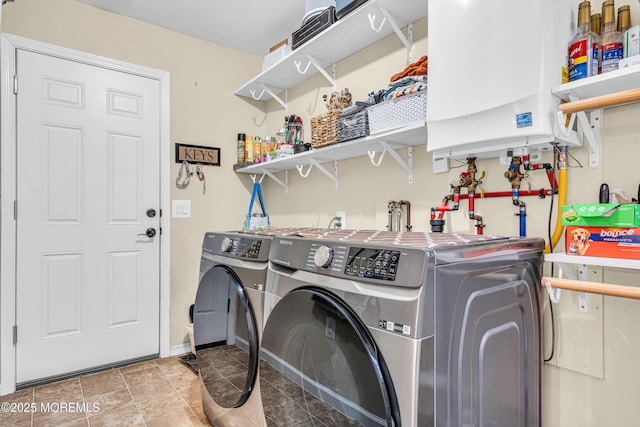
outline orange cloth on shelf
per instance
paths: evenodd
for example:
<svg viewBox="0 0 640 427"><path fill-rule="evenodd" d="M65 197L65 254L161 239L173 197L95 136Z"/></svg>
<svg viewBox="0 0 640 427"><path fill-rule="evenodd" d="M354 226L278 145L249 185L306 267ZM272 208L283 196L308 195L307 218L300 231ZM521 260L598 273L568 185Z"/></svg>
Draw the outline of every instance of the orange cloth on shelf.
<svg viewBox="0 0 640 427"><path fill-rule="evenodd" d="M428 59L426 55L415 62L411 64L403 71L392 76L390 81L393 82L405 77L412 76L427 75L428 67Z"/></svg>

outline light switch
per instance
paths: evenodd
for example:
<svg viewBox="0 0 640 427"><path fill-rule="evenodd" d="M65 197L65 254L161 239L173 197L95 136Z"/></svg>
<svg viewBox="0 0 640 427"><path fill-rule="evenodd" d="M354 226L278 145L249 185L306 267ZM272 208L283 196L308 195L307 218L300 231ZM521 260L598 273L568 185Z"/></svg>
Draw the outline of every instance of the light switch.
<svg viewBox="0 0 640 427"><path fill-rule="evenodd" d="M191 200L172 200L172 218L191 218Z"/></svg>

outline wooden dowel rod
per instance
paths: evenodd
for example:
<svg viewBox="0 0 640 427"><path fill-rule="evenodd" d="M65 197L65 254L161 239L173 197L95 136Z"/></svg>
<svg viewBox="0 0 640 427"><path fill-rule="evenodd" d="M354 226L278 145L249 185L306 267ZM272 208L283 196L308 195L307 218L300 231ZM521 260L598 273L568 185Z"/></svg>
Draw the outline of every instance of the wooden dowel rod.
<svg viewBox="0 0 640 427"><path fill-rule="evenodd" d="M590 293L626 298L636 299L640 299L640 288L629 286L576 280L547 277L543 277L541 281L543 288L548 283L554 288Z"/></svg>
<svg viewBox="0 0 640 427"><path fill-rule="evenodd" d="M590 98L566 103L560 104L559 108L563 113L568 114L575 113L581 111L610 107L640 101L640 88Z"/></svg>

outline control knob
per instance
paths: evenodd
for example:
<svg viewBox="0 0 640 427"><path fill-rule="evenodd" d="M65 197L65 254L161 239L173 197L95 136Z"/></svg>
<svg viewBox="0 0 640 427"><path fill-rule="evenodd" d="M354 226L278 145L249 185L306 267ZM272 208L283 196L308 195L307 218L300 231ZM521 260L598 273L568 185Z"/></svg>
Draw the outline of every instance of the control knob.
<svg viewBox="0 0 640 427"><path fill-rule="evenodd" d="M333 249L325 245L321 245L316 251L314 255L314 259L315 265L322 268L326 268L330 266L333 260L334 253Z"/></svg>
<svg viewBox="0 0 640 427"><path fill-rule="evenodd" d="M229 237L225 237L222 242L220 248L221 251L224 252L230 252L233 246L233 241Z"/></svg>

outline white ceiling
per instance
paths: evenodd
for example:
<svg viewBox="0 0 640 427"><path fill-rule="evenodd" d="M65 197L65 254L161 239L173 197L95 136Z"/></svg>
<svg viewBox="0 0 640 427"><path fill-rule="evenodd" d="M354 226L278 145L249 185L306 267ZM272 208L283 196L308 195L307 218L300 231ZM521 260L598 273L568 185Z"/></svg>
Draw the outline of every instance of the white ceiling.
<svg viewBox="0 0 640 427"><path fill-rule="evenodd" d="M229 0L225 1L203 0L79 0L85 3L120 14L223 45L228 47L263 56L269 52L269 48L284 39L301 26L305 11L305 2L301 0Z"/></svg>

